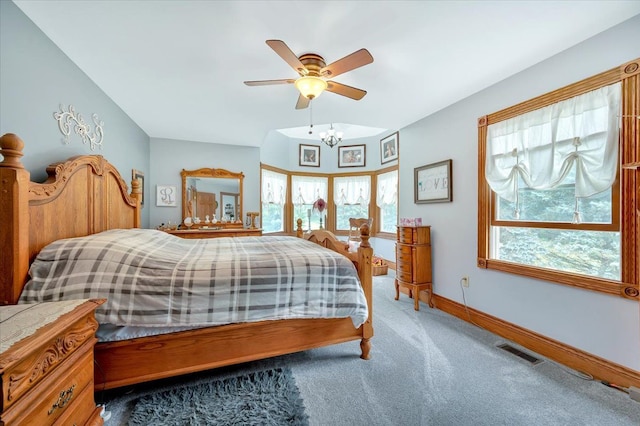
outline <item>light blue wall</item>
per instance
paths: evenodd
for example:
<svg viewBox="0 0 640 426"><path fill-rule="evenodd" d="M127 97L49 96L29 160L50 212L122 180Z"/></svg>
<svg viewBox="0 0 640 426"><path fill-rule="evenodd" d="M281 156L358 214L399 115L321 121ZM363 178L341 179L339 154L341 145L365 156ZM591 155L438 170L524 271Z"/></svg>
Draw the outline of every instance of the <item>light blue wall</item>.
<svg viewBox="0 0 640 426"><path fill-rule="evenodd" d="M37 27L11 1L0 1L0 134L15 133L25 141L23 164L31 173L32 181L41 181L46 177L45 168L51 163L61 161L75 155L88 154L99 154L105 156L119 171L130 186L132 168L149 173L149 137L103 92ZM104 123L104 134L103 149L90 150L73 131L68 146L61 141L63 137L52 114L59 111L59 104L64 104L66 110L70 103L83 117L85 122L95 128L92 118L94 112ZM142 208L142 226L149 225L148 208Z"/></svg>
<svg viewBox="0 0 640 426"><path fill-rule="evenodd" d="M294 172L313 173L355 173L363 171L371 171L396 165L397 160L381 165L380 139L394 132L390 131L379 136L353 139L346 139L332 148L320 141L318 136L317 140L289 138L276 131L271 131L263 143L261 151L261 162L265 164ZM366 163L364 167L338 167L338 160L339 147L345 147L352 145L366 145ZM299 166L299 144L320 146L320 167Z"/></svg>
<svg viewBox="0 0 640 426"><path fill-rule="evenodd" d="M152 138L150 155L151 161L151 183L149 200L150 218L150 226L155 227L170 220L176 223L181 222L182 208L181 177L180 173L182 169L191 170L202 168L223 168L233 172L242 172L245 176L243 184L243 208L244 220L248 211L260 211L260 148L243 146L236 146L212 143L206 143L168 139ZM178 193L177 207L156 207L156 185L175 185Z"/></svg>
<svg viewBox="0 0 640 426"><path fill-rule="evenodd" d="M434 293L463 304L462 290L458 282L464 274L470 276L470 287L465 290L468 306L633 369L640 370L640 322L638 302L594 292L484 269L476 268L477 242L477 118L578 81L640 57L640 15L630 20L468 98L402 129L400 133L400 216L423 218L423 223L432 225ZM413 201L413 168L446 159L453 159L453 203L415 205Z"/></svg>
<svg viewBox="0 0 640 426"><path fill-rule="evenodd" d="M304 139L290 139L290 149L288 150L289 170L296 172L313 173L313 172L332 173L352 173L365 172L377 170L383 167L380 162L379 137L367 137L369 138L346 139L341 142L332 148L320 141L312 141ZM366 160L364 167L339 167L338 162L339 148L355 145L365 145ZM302 166L299 165L299 144L320 146L320 168ZM383 166L385 167L393 165L395 163L388 163Z"/></svg>

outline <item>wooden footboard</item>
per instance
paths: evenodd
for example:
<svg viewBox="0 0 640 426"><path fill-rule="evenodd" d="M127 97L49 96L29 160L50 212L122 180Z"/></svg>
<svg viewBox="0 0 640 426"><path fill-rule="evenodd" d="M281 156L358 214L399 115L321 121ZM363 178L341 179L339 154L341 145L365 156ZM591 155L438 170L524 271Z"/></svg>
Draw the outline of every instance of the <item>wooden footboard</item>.
<svg viewBox="0 0 640 426"><path fill-rule="evenodd" d="M95 390L107 389L229 365L271 357L359 339L366 341L361 357L367 359L369 355L369 340L362 337L363 327L355 329L349 317L340 319L310 319L267 321L255 323L245 323L228 325L109 343L100 343L96 345L95 356L97 367L95 373Z"/></svg>
<svg viewBox="0 0 640 426"><path fill-rule="evenodd" d="M346 244L340 241L330 232L321 230L305 234L304 238L340 252L351 259L356 265L368 304L369 316L366 322L356 330L350 318L328 319L304 319L267 321L226 325L109 343L98 343L94 352L97 366L95 377L96 390L112 388L230 365L356 340L360 340L361 359L369 359L371 345L370 340L373 335L372 318L372 274L371 259L374 251L369 245L369 226L362 226L362 243L357 253L349 253Z"/></svg>
<svg viewBox="0 0 640 426"><path fill-rule="evenodd" d="M127 194L127 186L115 167L98 155L79 156L50 166L47 170L49 177L45 183L30 182L30 175L21 162L24 144L15 134L0 136L0 224L0 304L16 304L27 280L29 265L42 247L58 239L84 236L110 229L140 227L140 190L138 180L132 181L132 194ZM283 320L228 325L95 345L95 385L97 390L106 389L305 350L360 339L361 358L368 359L372 334L372 249L369 244L369 228L363 226L361 244L357 253L349 253L345 243L337 240L333 234L320 230L301 236L345 255L355 263L368 302L369 316L366 322L356 330L350 318L326 319Z"/></svg>

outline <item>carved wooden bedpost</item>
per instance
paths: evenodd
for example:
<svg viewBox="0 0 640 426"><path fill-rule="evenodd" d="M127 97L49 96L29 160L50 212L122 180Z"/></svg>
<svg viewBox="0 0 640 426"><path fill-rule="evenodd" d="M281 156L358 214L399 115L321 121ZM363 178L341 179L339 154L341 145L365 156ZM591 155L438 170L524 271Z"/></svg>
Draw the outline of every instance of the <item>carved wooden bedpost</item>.
<svg viewBox="0 0 640 426"><path fill-rule="evenodd" d="M4 157L0 165L0 246L10 248L0 254L0 304L15 304L19 297L25 280L28 274L29 262L29 195L30 173L25 169L20 160L23 155L24 142L14 134L8 133L0 137L0 154Z"/></svg>
<svg viewBox="0 0 640 426"><path fill-rule="evenodd" d="M131 190L130 197L134 199L137 203L136 216L134 219L134 228L141 228L141 212L142 188L139 179L133 179L131 183Z"/></svg>
<svg viewBox="0 0 640 426"><path fill-rule="evenodd" d="M372 259L373 257L373 249L370 245L369 241L370 235L370 229L369 225L365 223L360 227L361 241L358 250L359 277L362 283L369 283L369 285L363 287L367 299L369 316L363 326L363 337L361 341L361 359L367 359L371 358L369 354L371 346L370 339L373 335L372 315L373 303L372 305L373 291L372 287L373 275Z"/></svg>
<svg viewBox="0 0 640 426"><path fill-rule="evenodd" d="M301 238L303 237L302 220L303 219L298 218L296 222L297 226L296 231L296 237Z"/></svg>
<svg viewBox="0 0 640 426"><path fill-rule="evenodd" d="M316 230L303 234L301 226L302 220L298 218L298 236L342 254L357 264L358 275L367 300L368 312L368 317L364 324L362 324L361 354L361 359L370 359L370 354L371 344L370 340L373 335L373 326L372 322L373 310L372 297L373 299L373 268L372 264L373 254L373 249L369 243L370 233L370 228L368 223L363 224L360 228L361 242L356 253L349 252L349 245L344 241L338 240L334 234L329 231L323 230Z"/></svg>

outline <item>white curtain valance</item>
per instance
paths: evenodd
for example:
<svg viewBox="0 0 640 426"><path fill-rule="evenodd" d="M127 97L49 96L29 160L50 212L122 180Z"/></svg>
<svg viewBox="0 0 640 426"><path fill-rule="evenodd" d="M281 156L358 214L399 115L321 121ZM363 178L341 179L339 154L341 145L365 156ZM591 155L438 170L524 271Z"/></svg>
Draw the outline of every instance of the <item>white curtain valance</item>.
<svg viewBox="0 0 640 426"><path fill-rule="evenodd" d="M577 198L588 197L608 189L614 182L617 170L618 154L619 116L621 108L621 83L616 83L534 111L488 126L487 137L486 178L492 190L508 201L517 202L518 181L520 177L526 186L533 189L549 189L560 185L575 164L575 194Z"/></svg>
<svg viewBox="0 0 640 426"><path fill-rule="evenodd" d="M354 204L361 205L368 205L370 201L371 183L371 176L357 176L355 177L336 177L334 180L334 199L336 205Z"/></svg>
<svg viewBox="0 0 640 426"><path fill-rule="evenodd" d="M292 186L292 201L294 205L309 205L314 203L319 197L327 201L328 187L328 179L322 177L300 176L293 175L291 184Z"/></svg>
<svg viewBox="0 0 640 426"><path fill-rule="evenodd" d="M262 170L262 204L274 204L283 206L285 204L287 189L287 176L284 174L278 173L268 170Z"/></svg>
<svg viewBox="0 0 640 426"><path fill-rule="evenodd" d="M377 198L376 203L378 207L382 207L386 205L397 204L397 194L398 174L397 169L393 171L378 175L377 184Z"/></svg>

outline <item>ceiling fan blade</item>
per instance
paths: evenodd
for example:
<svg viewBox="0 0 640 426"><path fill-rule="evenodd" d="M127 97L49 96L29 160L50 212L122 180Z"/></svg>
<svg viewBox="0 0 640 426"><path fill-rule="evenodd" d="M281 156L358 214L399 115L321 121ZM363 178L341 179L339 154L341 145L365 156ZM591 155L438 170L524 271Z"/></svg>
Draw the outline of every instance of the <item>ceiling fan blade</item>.
<svg viewBox="0 0 640 426"><path fill-rule="evenodd" d="M283 41L279 40L267 40L266 43L300 75L303 76L308 74L308 71L304 65L299 59Z"/></svg>
<svg viewBox="0 0 640 426"><path fill-rule="evenodd" d="M326 90L343 96L351 98L355 100L360 100L368 93L364 90L360 89L339 83L331 81L327 81L327 88Z"/></svg>
<svg viewBox="0 0 640 426"><path fill-rule="evenodd" d="M328 78L332 78L336 76L368 64L373 62L373 58L367 49L363 48L332 63L326 66L320 70L320 75L324 76Z"/></svg>
<svg viewBox="0 0 640 426"><path fill-rule="evenodd" d="M310 100L301 94L300 94L295 108L298 109L304 109L308 107L310 102Z"/></svg>
<svg viewBox="0 0 640 426"><path fill-rule="evenodd" d="M271 80L249 81L245 81L244 84L251 86L273 85L280 84L292 84L296 81L293 79L279 79L277 80Z"/></svg>

